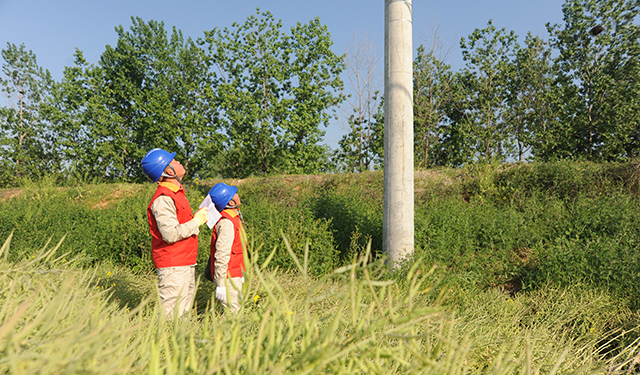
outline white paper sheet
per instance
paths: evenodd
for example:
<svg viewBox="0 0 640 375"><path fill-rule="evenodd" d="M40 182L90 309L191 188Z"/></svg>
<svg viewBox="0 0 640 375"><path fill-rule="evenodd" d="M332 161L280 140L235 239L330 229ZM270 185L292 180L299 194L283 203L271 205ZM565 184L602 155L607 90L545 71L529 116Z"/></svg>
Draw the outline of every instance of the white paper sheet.
<svg viewBox="0 0 640 375"><path fill-rule="evenodd" d="M206 207L208 211L207 220L207 224L210 229L212 229L219 219L220 219L221 215L215 207L215 206L211 200L210 196L207 194L205 198L202 202L199 207L200 208Z"/></svg>

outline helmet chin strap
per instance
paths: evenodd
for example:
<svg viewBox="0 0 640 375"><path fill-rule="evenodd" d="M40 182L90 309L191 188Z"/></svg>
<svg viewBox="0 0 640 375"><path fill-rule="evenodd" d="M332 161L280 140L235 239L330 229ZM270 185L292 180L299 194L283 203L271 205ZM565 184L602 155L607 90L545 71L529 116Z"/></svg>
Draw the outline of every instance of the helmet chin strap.
<svg viewBox="0 0 640 375"><path fill-rule="evenodd" d="M243 217L238 205L236 204L233 205L227 204L227 206L225 206L225 209L236 209L238 214L241 221L242 222L244 223Z"/></svg>
<svg viewBox="0 0 640 375"><path fill-rule="evenodd" d="M168 175L164 173L163 173L160 175L164 177L175 178L181 185L183 184L180 178L178 177L176 172L174 168L170 165L167 166L172 169L174 171L174 175Z"/></svg>

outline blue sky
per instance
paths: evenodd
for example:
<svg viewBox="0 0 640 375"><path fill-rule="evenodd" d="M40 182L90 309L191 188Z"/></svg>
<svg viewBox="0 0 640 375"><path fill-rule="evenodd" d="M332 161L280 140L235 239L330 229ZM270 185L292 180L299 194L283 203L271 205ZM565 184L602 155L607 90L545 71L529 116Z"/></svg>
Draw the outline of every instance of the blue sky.
<svg viewBox="0 0 640 375"><path fill-rule="evenodd" d="M7 43L23 44L35 53L40 66L49 70L55 79L60 80L64 67L73 65L73 54L76 48L82 50L86 59L95 64L107 45L115 45L117 39L114 27L121 25L127 28L131 25L131 16L137 16L146 21L151 19L164 22L168 29L175 25L187 37L197 38L203 36L203 31L219 27L230 27L233 22L241 23L259 7L262 11L270 11L287 28L298 22L306 22L318 16L328 27L334 41L334 51L341 55L355 33L372 36L382 61L384 42L384 1L380 0L287 0L226 0L184 0L178 1L154 0L0 0L0 48L5 48ZM428 42L436 29L440 44L447 52L447 62L457 70L463 66L459 43L461 37L466 37L476 28L483 28L491 18L496 27L514 31L522 38L529 32L547 38L545 23L562 23L562 0L459 0L433 1L413 0L413 20L414 46ZM344 120L338 120L328 127L325 142L334 149L344 130Z"/></svg>

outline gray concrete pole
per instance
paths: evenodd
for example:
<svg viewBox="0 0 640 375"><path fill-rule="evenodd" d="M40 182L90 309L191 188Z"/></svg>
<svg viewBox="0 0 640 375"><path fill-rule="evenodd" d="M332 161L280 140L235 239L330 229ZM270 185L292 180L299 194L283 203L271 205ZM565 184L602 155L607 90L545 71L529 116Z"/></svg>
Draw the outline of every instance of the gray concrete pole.
<svg viewBox="0 0 640 375"><path fill-rule="evenodd" d="M384 99L385 103L384 114L384 193L383 216L383 249L389 257L389 264L394 270L404 258L414 253L414 174L413 151L413 84L412 43L412 0L385 0L385 84Z"/></svg>

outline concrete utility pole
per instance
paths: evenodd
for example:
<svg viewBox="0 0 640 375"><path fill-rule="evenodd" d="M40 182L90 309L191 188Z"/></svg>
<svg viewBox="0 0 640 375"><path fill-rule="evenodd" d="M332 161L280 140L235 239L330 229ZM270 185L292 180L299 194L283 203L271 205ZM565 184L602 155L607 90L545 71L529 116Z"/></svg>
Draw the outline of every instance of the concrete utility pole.
<svg viewBox="0 0 640 375"><path fill-rule="evenodd" d="M390 267L395 269L402 260L414 252L414 175L413 152L413 77L412 54L412 0L385 0L385 84L384 99L385 103L384 114L384 196L383 219L383 249L389 257Z"/></svg>

